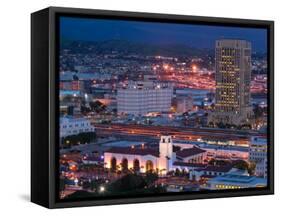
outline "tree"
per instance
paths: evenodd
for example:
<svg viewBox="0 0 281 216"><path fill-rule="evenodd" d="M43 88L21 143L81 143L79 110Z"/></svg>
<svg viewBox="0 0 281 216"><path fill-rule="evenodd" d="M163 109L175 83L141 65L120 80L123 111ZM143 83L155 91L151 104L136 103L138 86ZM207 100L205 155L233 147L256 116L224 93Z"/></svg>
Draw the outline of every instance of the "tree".
<svg viewBox="0 0 281 216"><path fill-rule="evenodd" d="M233 167L239 169L244 170L248 170L248 163L246 161L242 160L237 160L239 161L236 161Z"/></svg>
<svg viewBox="0 0 281 216"><path fill-rule="evenodd" d="M226 128L226 125L222 122L220 122L216 125L220 128Z"/></svg>
<svg viewBox="0 0 281 216"><path fill-rule="evenodd" d="M224 166L230 165L230 162L223 160L217 160L213 158L207 163L211 165Z"/></svg>
<svg viewBox="0 0 281 216"><path fill-rule="evenodd" d="M179 169L177 167L175 171L175 176L180 176L180 174L181 174Z"/></svg>
<svg viewBox="0 0 281 216"><path fill-rule="evenodd" d="M69 147L74 145L81 144L89 143L95 140L96 138L96 133L94 132L83 132L85 133L80 133L75 135L71 135L63 138L61 140L63 148L64 147Z"/></svg>
<svg viewBox="0 0 281 216"><path fill-rule="evenodd" d="M185 169L182 169L181 173L181 177L182 175L183 177L187 175L187 173Z"/></svg>
<svg viewBox="0 0 281 216"><path fill-rule="evenodd" d="M98 185L97 181L93 180L91 182L91 186L90 187L92 191L97 191L98 189L99 183Z"/></svg>
<svg viewBox="0 0 281 216"><path fill-rule="evenodd" d="M209 122L209 127L214 127L214 122Z"/></svg>
<svg viewBox="0 0 281 216"><path fill-rule="evenodd" d="M173 176L175 172L176 171L172 170L166 173L168 174L165 175L169 176Z"/></svg>
<svg viewBox="0 0 281 216"><path fill-rule="evenodd" d="M256 163L252 162L250 162L248 167L248 171L249 175L254 175L256 167Z"/></svg>
<svg viewBox="0 0 281 216"><path fill-rule="evenodd" d="M253 109L254 116L256 119L259 118L263 116L263 112L264 112L263 108L262 108L257 105L255 105Z"/></svg>
<svg viewBox="0 0 281 216"><path fill-rule="evenodd" d="M90 106L92 111L98 113L104 112L106 110L106 106L99 101L98 100L93 102L92 101L89 103L89 107Z"/></svg>
<svg viewBox="0 0 281 216"><path fill-rule="evenodd" d="M158 174L156 173L151 172L147 172L145 177L145 181L147 185L149 185L156 181L158 178Z"/></svg>
<svg viewBox="0 0 281 216"><path fill-rule="evenodd" d="M251 129L251 125L249 124L243 124L242 126L241 124L241 129Z"/></svg>
<svg viewBox="0 0 281 216"><path fill-rule="evenodd" d="M143 177L139 175L133 174L128 174L119 179L109 185L108 190L112 192L121 192L134 190L143 188L147 185Z"/></svg>
<svg viewBox="0 0 281 216"><path fill-rule="evenodd" d="M89 113L91 111L90 108L84 105L81 105L81 113L86 114L84 113Z"/></svg>

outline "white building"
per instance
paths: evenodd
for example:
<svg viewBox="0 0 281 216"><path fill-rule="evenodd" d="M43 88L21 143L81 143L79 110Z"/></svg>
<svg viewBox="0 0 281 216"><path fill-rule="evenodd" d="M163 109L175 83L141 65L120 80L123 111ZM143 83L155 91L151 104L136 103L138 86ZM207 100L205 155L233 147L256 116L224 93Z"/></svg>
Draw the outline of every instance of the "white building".
<svg viewBox="0 0 281 216"><path fill-rule="evenodd" d="M166 112L170 111L173 92L173 89L171 85L166 83L161 83L149 80L134 82L130 82L126 88L118 89L117 94L117 107L118 113L130 114L137 115L144 115L150 112Z"/></svg>
<svg viewBox="0 0 281 216"><path fill-rule="evenodd" d="M266 138L254 137L251 140L249 151L249 160L250 162L254 162L256 165L255 171L255 175L264 177L265 179L267 176L267 140Z"/></svg>
<svg viewBox="0 0 281 216"><path fill-rule="evenodd" d="M176 152L173 152L173 144L171 136L161 136L159 144L159 148L148 148L143 145L140 147L133 146L129 147L114 147L108 150L104 154L104 159L105 167L115 170L121 170L132 169L136 171L145 172L152 170L157 171L161 174L165 174L169 171L174 170L177 165L173 166L175 161L179 161L187 163L202 163L204 159L204 155L205 151L198 148L192 148L180 150Z"/></svg>
<svg viewBox="0 0 281 216"><path fill-rule="evenodd" d="M94 132L95 130L94 126L92 125L91 124L90 120L86 118L77 118L69 116L65 117L61 117L60 120L60 138L81 133L90 132Z"/></svg>

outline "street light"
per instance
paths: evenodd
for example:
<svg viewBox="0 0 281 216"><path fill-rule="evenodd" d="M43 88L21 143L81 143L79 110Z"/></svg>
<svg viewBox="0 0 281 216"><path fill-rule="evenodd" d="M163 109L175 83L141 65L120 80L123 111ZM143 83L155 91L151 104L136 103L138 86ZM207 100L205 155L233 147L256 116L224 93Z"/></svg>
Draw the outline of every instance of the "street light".
<svg viewBox="0 0 281 216"><path fill-rule="evenodd" d="M78 182L79 182L78 178L75 178L74 182L76 187L77 185L78 187Z"/></svg>
<svg viewBox="0 0 281 216"><path fill-rule="evenodd" d="M102 194L105 190L105 187L103 186L101 186L99 190Z"/></svg>

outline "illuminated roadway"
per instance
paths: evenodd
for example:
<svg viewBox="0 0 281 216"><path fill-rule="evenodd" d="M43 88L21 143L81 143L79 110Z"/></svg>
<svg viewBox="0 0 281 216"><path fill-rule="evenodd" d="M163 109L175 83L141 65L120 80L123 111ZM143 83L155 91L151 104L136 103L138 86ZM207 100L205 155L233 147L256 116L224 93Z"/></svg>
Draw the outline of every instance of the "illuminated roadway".
<svg viewBox="0 0 281 216"><path fill-rule="evenodd" d="M127 135L134 136L159 137L159 135L168 134L175 137L174 138L182 140L186 140L209 139L227 140L238 141L248 141L253 136L266 137L266 134L261 133L256 131L245 131L229 130L231 129L226 130L210 128L188 128L168 126L156 126L138 125L116 124L110 124L112 125L104 124L94 124L95 127L98 134L103 135Z"/></svg>

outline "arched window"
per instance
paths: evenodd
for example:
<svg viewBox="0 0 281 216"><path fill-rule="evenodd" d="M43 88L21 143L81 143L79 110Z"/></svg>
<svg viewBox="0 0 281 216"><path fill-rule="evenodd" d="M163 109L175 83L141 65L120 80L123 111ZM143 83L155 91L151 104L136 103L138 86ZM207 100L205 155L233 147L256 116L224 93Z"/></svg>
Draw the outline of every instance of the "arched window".
<svg viewBox="0 0 281 216"><path fill-rule="evenodd" d="M146 171L152 171L153 169L153 162L151 160L147 160L149 161L146 161Z"/></svg>
<svg viewBox="0 0 281 216"><path fill-rule="evenodd" d="M133 163L133 167L134 171L137 171L137 173L140 169L140 163L138 159L135 159Z"/></svg>
<svg viewBox="0 0 281 216"><path fill-rule="evenodd" d="M112 159L111 157L110 166L111 170L114 171L116 170L116 159L114 156Z"/></svg>
<svg viewBox="0 0 281 216"><path fill-rule="evenodd" d="M123 158L125 159L122 159L121 165L122 169L122 171L124 171L128 170L128 162L127 158Z"/></svg>

